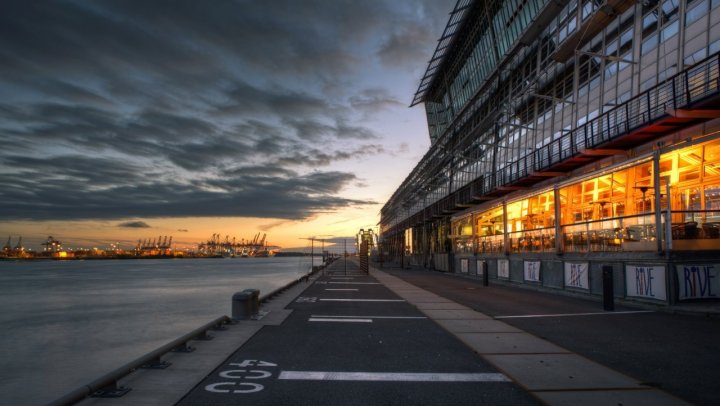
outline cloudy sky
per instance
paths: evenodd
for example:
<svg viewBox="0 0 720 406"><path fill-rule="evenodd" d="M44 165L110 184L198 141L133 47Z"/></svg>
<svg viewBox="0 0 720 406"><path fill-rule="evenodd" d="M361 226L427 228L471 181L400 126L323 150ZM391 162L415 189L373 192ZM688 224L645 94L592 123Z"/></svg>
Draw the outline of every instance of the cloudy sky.
<svg viewBox="0 0 720 406"><path fill-rule="evenodd" d="M380 208L429 147L423 107L407 108L456 0L398 0L144 1L17 1L3 1L0 21L0 238L23 236L31 249L49 234L74 247L119 242L125 244L159 235L172 235L179 244L194 244L216 233L244 238L266 231L271 242L287 247L305 245L299 238L316 235L346 236L378 222Z"/></svg>

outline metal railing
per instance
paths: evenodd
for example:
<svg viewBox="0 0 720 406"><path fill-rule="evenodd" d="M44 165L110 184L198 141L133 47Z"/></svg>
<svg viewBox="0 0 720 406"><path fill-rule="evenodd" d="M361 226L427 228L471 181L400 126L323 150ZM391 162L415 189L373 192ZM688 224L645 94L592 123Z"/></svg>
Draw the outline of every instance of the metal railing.
<svg viewBox="0 0 720 406"><path fill-rule="evenodd" d="M640 128L645 127L660 119L669 115L669 111L686 108L702 101L708 97L717 94L720 89L720 54L715 54L691 68L681 72L609 111L568 132L550 143L539 148L501 170L504 176L514 180L527 173L528 167L540 171L551 167L581 153L583 149L598 147Z"/></svg>
<svg viewBox="0 0 720 406"><path fill-rule="evenodd" d="M670 110L677 110L694 106L720 93L720 53L716 53L692 67L673 76L609 111L566 133L557 139L526 154L515 161L506 165L493 174L481 175L469 183L471 191L464 191L462 199L455 199L457 193L445 197L430 205L431 212L439 212L454 203L467 203L475 196L483 196L503 186L508 186L531 176L533 172L547 170L554 166L579 155L586 149L599 147L639 129L646 127L669 115ZM417 223L421 216L408 214L399 218L395 228L402 229Z"/></svg>
<svg viewBox="0 0 720 406"><path fill-rule="evenodd" d="M664 238L663 226L656 227L654 213L618 217L561 225L561 231L564 252L601 252L624 251L657 251L657 238ZM667 213L663 213L663 224L665 223ZM658 236L657 229L661 230Z"/></svg>

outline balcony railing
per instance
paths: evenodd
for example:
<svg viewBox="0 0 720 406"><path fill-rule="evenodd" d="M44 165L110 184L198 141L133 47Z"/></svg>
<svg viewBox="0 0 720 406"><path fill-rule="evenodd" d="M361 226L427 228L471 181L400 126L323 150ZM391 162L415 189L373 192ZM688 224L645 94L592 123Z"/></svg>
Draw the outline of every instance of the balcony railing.
<svg viewBox="0 0 720 406"><path fill-rule="evenodd" d="M720 54L715 54L693 67L674 76L626 102L565 134L558 139L536 150L503 169L503 173L524 174L518 168L533 168L539 172L580 154L584 149L599 147L641 128L647 127L656 121L669 116L669 111L691 107L717 94L720 89Z"/></svg>
<svg viewBox="0 0 720 406"><path fill-rule="evenodd" d="M692 108L720 95L720 53L716 53L698 64L668 79L609 111L566 133L557 139L525 155L501 168L495 173L480 175L469 184L469 190L464 187L460 193L455 192L428 206L424 216L422 210L416 213L399 214L393 221L392 232L399 232L419 221L427 221L432 215L441 214L445 215L457 205L471 203L479 196L489 195L503 186L509 186L531 178L534 172L543 172L583 154L584 150L606 146L626 136L670 117L671 110L675 111ZM636 143L646 142L652 137L649 135ZM657 137L663 133L655 133Z"/></svg>

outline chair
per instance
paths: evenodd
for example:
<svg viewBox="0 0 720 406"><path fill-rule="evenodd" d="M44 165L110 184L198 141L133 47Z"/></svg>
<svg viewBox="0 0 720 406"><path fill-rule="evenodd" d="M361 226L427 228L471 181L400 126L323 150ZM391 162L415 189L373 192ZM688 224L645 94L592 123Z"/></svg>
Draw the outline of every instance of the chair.
<svg viewBox="0 0 720 406"><path fill-rule="evenodd" d="M720 238L720 228L718 223L703 223L702 226L703 233L705 238L717 239Z"/></svg>
<svg viewBox="0 0 720 406"><path fill-rule="evenodd" d="M699 234L698 223L693 221L691 222L687 222L684 224L685 238L686 239L697 239Z"/></svg>

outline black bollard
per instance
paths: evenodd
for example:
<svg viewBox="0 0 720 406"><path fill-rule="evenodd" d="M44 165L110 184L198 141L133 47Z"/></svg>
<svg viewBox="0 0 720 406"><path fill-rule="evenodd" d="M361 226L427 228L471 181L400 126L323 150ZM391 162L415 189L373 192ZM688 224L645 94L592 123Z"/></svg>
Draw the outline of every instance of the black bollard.
<svg viewBox="0 0 720 406"><path fill-rule="evenodd" d="M251 306L252 294L246 291L235 293L232 297L232 319L237 320L247 320L251 318Z"/></svg>
<svg viewBox="0 0 720 406"><path fill-rule="evenodd" d="M259 313L259 289L246 289L242 292L248 293L250 296L250 313L251 317L256 317Z"/></svg>
<svg viewBox="0 0 720 406"><path fill-rule="evenodd" d="M613 273L613 267L610 265L603 265L602 268L603 294L603 307L605 311L614 311L614 296Z"/></svg>
<svg viewBox="0 0 720 406"><path fill-rule="evenodd" d="M486 261L483 261L480 263L481 265L483 280L483 286L489 286L489 278L488 265Z"/></svg>

